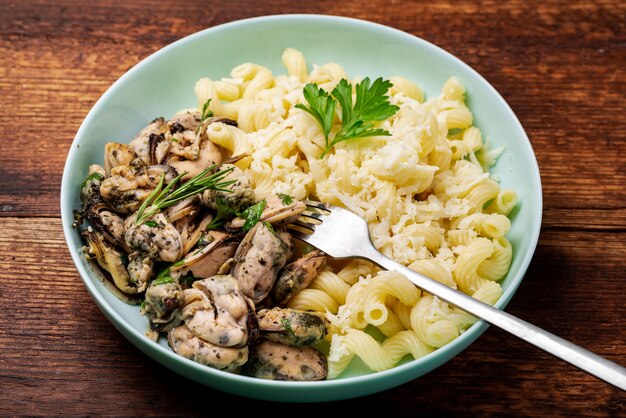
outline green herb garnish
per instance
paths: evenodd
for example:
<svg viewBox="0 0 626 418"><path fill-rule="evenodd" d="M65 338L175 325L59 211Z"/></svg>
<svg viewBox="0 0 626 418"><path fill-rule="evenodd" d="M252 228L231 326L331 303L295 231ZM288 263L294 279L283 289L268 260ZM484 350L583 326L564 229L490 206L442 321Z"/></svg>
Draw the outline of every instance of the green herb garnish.
<svg viewBox="0 0 626 418"><path fill-rule="evenodd" d="M173 278L170 275L170 267L168 267L160 272L155 279L155 280L150 284L155 286L174 282Z"/></svg>
<svg viewBox="0 0 626 418"><path fill-rule="evenodd" d="M284 206L285 205L289 205L293 202L293 198L287 194L279 193L277 195L281 200Z"/></svg>
<svg viewBox="0 0 626 418"><path fill-rule="evenodd" d="M390 136L389 131L380 128L372 129L375 121L382 121L394 115L400 108L389 103L389 99L386 95L392 84L389 80L377 79L371 84L369 77L365 79L356 85L356 101L353 105L352 96L352 86L345 78L340 81L330 95L314 83L309 83L304 87L303 94L308 105L298 104L296 107L307 112L315 118L321 126L325 137L325 148L320 158L323 158L334 145L347 140L375 136ZM335 102L339 103L342 113L342 127L331 140L329 139L335 108Z"/></svg>
<svg viewBox="0 0 626 418"><path fill-rule="evenodd" d="M219 228L229 219L237 215L237 214L226 202L226 201L219 196L216 197L217 208L216 215L206 227L206 231Z"/></svg>
<svg viewBox="0 0 626 418"><path fill-rule="evenodd" d="M210 117L214 116L214 114L209 108L210 103L212 99L210 97L204 104L202 108L201 115L201 119L198 126L196 130L196 134L200 131L203 122Z"/></svg>
<svg viewBox="0 0 626 418"><path fill-rule="evenodd" d="M265 199L260 201L244 210L239 216L240 216L246 220L242 229L244 233L245 232L249 231L259 220L267 202Z"/></svg>
<svg viewBox="0 0 626 418"><path fill-rule="evenodd" d="M303 90L304 97L308 104L309 105L297 104L296 107L307 112L316 119L322 128L325 138L326 145L328 150L328 145L329 135L332 125L335 109L335 102L331 96L326 91L322 89L315 83L308 83Z"/></svg>
<svg viewBox="0 0 626 418"><path fill-rule="evenodd" d="M276 234L276 233L273 227L269 222L265 221L263 223L266 227L272 234Z"/></svg>
<svg viewBox="0 0 626 418"><path fill-rule="evenodd" d="M294 336L295 334L291 326L291 324L289 320L285 318L282 318L281 320L281 324L285 330L288 334L289 335Z"/></svg>
<svg viewBox="0 0 626 418"><path fill-rule="evenodd" d="M170 191L174 186L187 172L182 173L175 178L163 189L164 175L163 173L157 186L144 202L137 212L136 219L137 225L140 225L149 218L163 209L173 205L187 198L203 192L209 189L220 191L232 192L225 188L236 182L236 180L225 181L221 181L226 175L234 169L233 167L208 175L217 165L212 165L190 180L171 192Z"/></svg>
<svg viewBox="0 0 626 418"><path fill-rule="evenodd" d="M193 276L193 274L189 273L188 275L184 276L179 279L181 285L189 286L189 287L196 281L201 280L204 278L200 277Z"/></svg>
<svg viewBox="0 0 626 418"><path fill-rule="evenodd" d="M148 221L146 221L145 224L146 225L150 227L154 227L153 228L158 226L157 222L150 220Z"/></svg>
<svg viewBox="0 0 626 418"><path fill-rule="evenodd" d="M93 172L95 173L90 174L83 182L81 185L81 189L85 187L89 182L93 180L97 180L102 181L104 178L105 177L101 174L97 172Z"/></svg>
<svg viewBox="0 0 626 418"><path fill-rule="evenodd" d="M201 116L201 122L202 122L208 118L214 116L213 112L209 109L209 104L210 106L211 99L209 98L204 104L202 109Z"/></svg>

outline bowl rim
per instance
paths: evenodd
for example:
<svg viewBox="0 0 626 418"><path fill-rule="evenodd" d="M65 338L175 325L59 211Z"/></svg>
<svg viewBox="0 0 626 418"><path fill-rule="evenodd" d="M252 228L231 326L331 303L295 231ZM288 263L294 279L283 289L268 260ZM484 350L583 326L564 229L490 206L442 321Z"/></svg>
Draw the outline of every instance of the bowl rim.
<svg viewBox="0 0 626 418"><path fill-rule="evenodd" d="M70 202L69 196L71 184L71 168L77 158L77 146L91 122L100 111L109 97L113 95L124 81L156 59L183 44L204 36L208 33L215 33L253 24L289 20L323 21L335 24L351 25L367 31L382 31L388 35L402 38L439 55L443 55L460 65L487 88L497 100L499 105L508 113L520 134L530 157L532 182L536 187L534 198L538 198L534 215L537 220L530 231L529 245L524 253L517 273L494 306L502 310L506 306L521 283L536 249L542 221L542 187L539 168L531 143L521 123L508 104L496 89L480 74L466 63L447 51L417 36L389 26L365 20L342 16L313 14L283 14L253 17L229 22L204 29L179 39L163 47L141 60L110 85L86 115L76 133L68 152L61 182L60 206L63 230L68 248L74 263L88 292L105 315L120 332L135 345L151 357L167 357L176 363L180 362L197 373L212 375L220 379L224 378L257 387L283 389L287 388L310 389L339 387L347 384L367 382L373 384L381 381L391 375L408 371L434 359L440 360L436 366L419 375L404 381L412 380L433 370L450 360L480 337L489 325L483 320L479 320L450 343L421 358L413 360L384 371L363 375L312 382L290 382L266 380L220 371L200 364L179 355L148 338L137 330L104 299L91 281L90 274L79 261L81 256L69 237L77 232L71 226L73 221L72 212L76 202ZM167 364L159 363L198 382L207 383L171 367ZM233 393L242 394L223 388ZM137 340L129 338L129 334Z"/></svg>

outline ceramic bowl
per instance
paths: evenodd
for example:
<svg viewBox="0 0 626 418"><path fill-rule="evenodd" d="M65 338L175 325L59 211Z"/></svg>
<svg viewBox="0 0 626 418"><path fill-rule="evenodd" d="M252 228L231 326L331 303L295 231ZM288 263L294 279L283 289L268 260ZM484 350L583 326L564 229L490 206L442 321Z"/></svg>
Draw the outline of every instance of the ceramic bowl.
<svg viewBox="0 0 626 418"><path fill-rule="evenodd" d="M361 20L317 15L281 15L242 20L207 29L180 40L160 50L136 65L111 86L90 111L77 133L69 152L62 180L61 205L63 228L73 261L93 300L116 328L137 347L163 365L193 380L227 392L260 399L295 402L327 401L361 396L393 387L417 378L447 362L477 339L486 330L486 323L479 321L451 343L418 360L406 361L391 370L373 373L357 360L339 379L316 382L290 382L262 380L223 372L195 363L175 354L164 341L154 342L144 336L148 320L139 315L138 307L128 305L118 299L105 288L82 254L79 233L71 228L72 210L79 207L79 188L91 163L102 163L104 144L110 141L126 143L142 128L157 116L171 117L177 110L195 106L194 83L201 77L217 79L228 75L233 67L244 62L253 62L269 67L276 75L285 73L280 57L285 48L292 47L303 52L309 64L335 62L340 63L351 77L403 76L418 83L428 97L438 95L443 84L451 76L456 76L467 89L468 105L475 116L475 123L495 148L503 144L507 148L491 171L499 176L502 187L515 189L520 199L511 216L512 228L508 236L514 248L510 271L501 283L505 291L496 306L503 309L521 282L535 249L540 229L542 198L538 166L529 141L520 123L508 105L492 86L474 70L447 52L421 39L398 30Z"/></svg>

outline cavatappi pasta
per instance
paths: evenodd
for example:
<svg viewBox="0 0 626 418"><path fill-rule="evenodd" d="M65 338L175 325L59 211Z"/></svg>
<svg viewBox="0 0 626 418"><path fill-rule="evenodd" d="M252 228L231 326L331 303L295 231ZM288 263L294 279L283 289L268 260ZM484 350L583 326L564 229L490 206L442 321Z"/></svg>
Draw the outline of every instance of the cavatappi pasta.
<svg viewBox="0 0 626 418"><path fill-rule="evenodd" d="M229 78L197 80L195 90L200 108L210 98L210 109L216 115L237 120L238 127L222 123L211 123L207 136L233 155L250 154L235 163L250 180L257 200L281 193L298 199L315 198L325 203L344 206L367 220L374 245L384 254L414 270L490 304L494 304L503 292L498 282L505 276L511 263L512 249L506 235L511 226L508 215L518 200L514 191L502 189L487 171L503 149L489 150L465 102L465 87L453 76L443 85L440 95L426 100L419 86L405 77L391 77L390 102L400 108L395 115L379 124L392 135L348 141L336 145L332 152L320 159L325 144L321 128L312 117L294 106L303 102L303 87L309 81L330 92L347 74L339 64L331 63L309 68L303 55L294 49L287 49L281 58L288 74L275 76L268 68L252 63L245 63L233 69ZM474 318L421 291L399 273L382 271L367 262L354 260L346 263L332 263L322 270L310 285L290 300L289 308L324 312L330 322L329 378L338 377L356 355L375 372L392 367L407 354L417 359L450 342L474 322ZM385 339L376 339L364 330L376 326ZM339 124L340 114L337 110L334 123Z"/></svg>

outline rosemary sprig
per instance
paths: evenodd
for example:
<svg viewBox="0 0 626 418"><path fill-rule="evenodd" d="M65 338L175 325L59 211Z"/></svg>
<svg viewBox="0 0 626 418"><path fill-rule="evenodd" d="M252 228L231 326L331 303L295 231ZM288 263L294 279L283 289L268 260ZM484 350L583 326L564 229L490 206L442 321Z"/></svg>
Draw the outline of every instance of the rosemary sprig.
<svg viewBox="0 0 626 418"><path fill-rule="evenodd" d="M200 130L204 121L210 117L214 117L214 114L209 108L210 103L212 99L210 97L204 104L202 108L201 115L201 119L199 124L196 130L196 135Z"/></svg>
<svg viewBox="0 0 626 418"><path fill-rule="evenodd" d="M231 192L233 191L227 188L237 180L221 181L224 177L234 169L233 167L217 172L207 176L208 173L215 169L216 165L212 165L170 193L170 191L180 180L187 172L182 173L175 178L163 189L164 177L163 173L157 186L143 203L139 209L136 216L136 222L139 226L146 220L163 209L173 205L187 198L201 193L209 189L218 191Z"/></svg>

